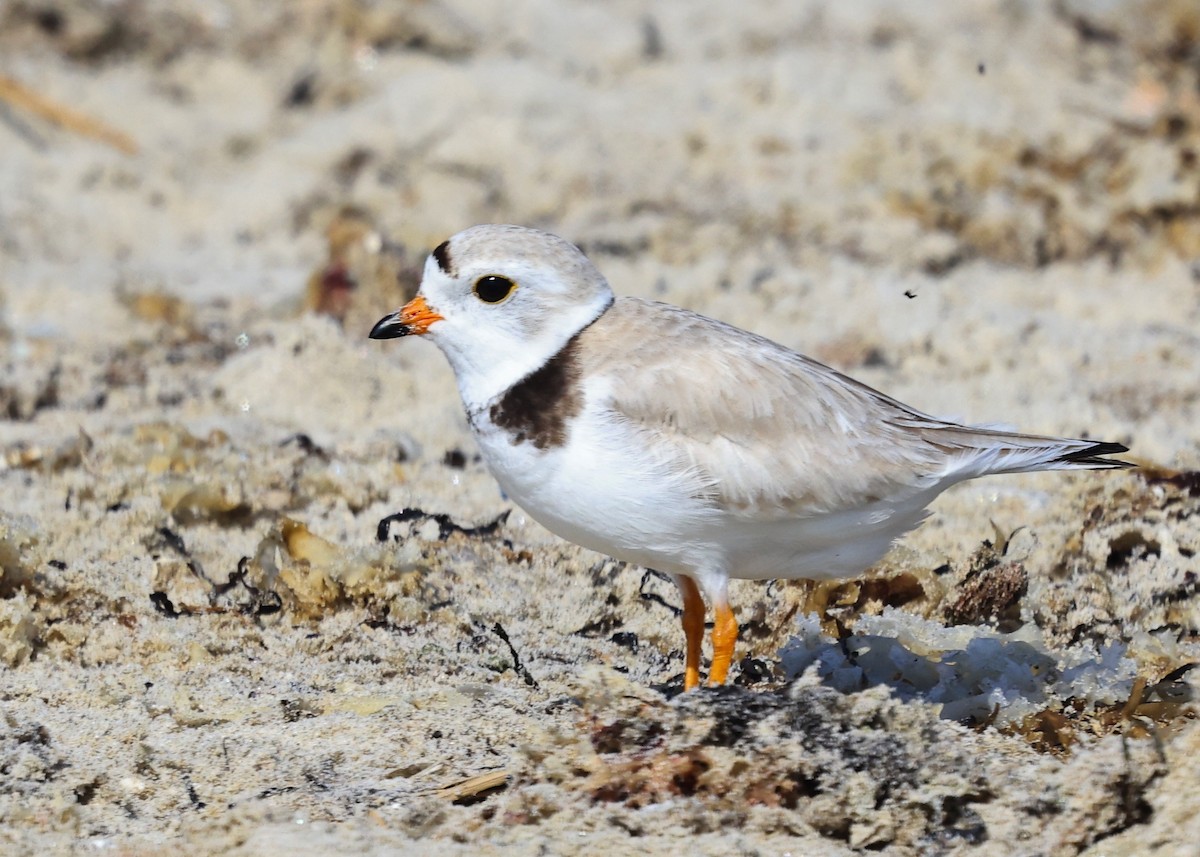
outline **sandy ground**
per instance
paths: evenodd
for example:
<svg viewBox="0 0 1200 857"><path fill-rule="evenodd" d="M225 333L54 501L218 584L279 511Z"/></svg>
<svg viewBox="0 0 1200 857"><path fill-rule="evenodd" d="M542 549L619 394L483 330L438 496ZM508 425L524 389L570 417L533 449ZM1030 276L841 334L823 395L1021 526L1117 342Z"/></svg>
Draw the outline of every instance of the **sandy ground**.
<svg viewBox="0 0 1200 857"><path fill-rule="evenodd" d="M1200 10L1191 2L787 3L469 2L7 2L0 3L0 76L128 136L102 139L57 125L10 98L0 109L0 842L3 853L723 854L1193 854L1200 839L1200 739L1186 666L1199 658L1200 477ZM369 324L401 298L423 253L454 231L489 220L546 227L583 245L620 292L673 301L778 339L934 414L1129 443L1141 472L995 478L961 487L861 585L735 585L743 642L731 687L679 696L682 639L670 583L560 542L510 506L476 458L447 365L428 342L368 342ZM927 636L952 619L984 635L1015 633L1055 670L1082 674L1070 692L1022 691L1023 715L956 718L909 679L940 662L935 651L878 674L808 670L791 682L781 652L817 608L803 644L825 663L845 652L818 629ZM409 508L445 517L380 521Z"/></svg>

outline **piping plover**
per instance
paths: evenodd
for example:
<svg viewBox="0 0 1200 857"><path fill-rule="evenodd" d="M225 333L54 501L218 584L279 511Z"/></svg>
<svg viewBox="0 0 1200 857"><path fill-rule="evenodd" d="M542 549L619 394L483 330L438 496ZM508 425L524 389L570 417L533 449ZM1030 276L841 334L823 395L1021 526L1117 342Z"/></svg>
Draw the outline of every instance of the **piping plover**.
<svg viewBox="0 0 1200 857"><path fill-rule="evenodd" d="M608 283L578 248L557 236L517 226L483 225L462 231L437 247L426 262L419 293L401 309L379 321L369 333L374 340L426 334L441 348L454 370L470 426L491 472L508 495L550 531L587 548L672 575L681 592L686 643L684 687L698 686L706 595L715 610L709 683L725 682L738 630L727 596L728 579L854 577L880 559L896 539L919 524L934 497L958 482L983 475L1054 469L1111 469L1129 465L1104 455L1126 451L1122 444L1009 433L935 419L763 337L670 305L614 295Z"/></svg>

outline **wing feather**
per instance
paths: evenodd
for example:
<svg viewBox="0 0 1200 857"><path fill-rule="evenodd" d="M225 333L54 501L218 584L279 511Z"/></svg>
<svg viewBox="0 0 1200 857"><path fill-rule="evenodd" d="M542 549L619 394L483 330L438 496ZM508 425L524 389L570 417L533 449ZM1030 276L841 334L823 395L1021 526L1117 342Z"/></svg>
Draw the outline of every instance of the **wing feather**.
<svg viewBox="0 0 1200 857"><path fill-rule="evenodd" d="M696 472L713 499L728 509L754 516L801 516L860 506L927 487L941 476L947 455L936 446L919 441L903 420L920 416L873 390L764 338L669 305L624 298L584 334L589 355L599 358L603 374L618 380L606 392L614 418L633 426L661 454Z"/></svg>
<svg viewBox="0 0 1200 857"><path fill-rule="evenodd" d="M582 334L586 353L600 376L611 380L603 392L613 418L633 428L660 458L696 475L697 490L733 513L757 517L801 517L907 499L934 486L987 473L1069 466L1119 466L1095 454L1120 451L1119 445L1012 434L937 420L770 340L677 307L631 298L619 298L610 310Z"/></svg>

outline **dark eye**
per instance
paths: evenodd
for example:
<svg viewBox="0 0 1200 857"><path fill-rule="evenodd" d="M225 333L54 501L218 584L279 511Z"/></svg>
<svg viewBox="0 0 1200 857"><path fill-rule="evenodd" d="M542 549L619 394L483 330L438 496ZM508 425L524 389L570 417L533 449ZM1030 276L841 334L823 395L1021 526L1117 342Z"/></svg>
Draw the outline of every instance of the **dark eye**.
<svg viewBox="0 0 1200 857"><path fill-rule="evenodd" d="M474 293L479 299L487 303L494 304L504 301L517 286L511 279L497 275L488 275L480 278L475 282Z"/></svg>

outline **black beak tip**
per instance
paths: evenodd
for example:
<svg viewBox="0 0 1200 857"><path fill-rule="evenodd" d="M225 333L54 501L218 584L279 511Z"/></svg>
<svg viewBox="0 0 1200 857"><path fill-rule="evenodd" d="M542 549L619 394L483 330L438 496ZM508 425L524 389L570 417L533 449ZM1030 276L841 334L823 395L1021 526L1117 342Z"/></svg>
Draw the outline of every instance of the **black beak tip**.
<svg viewBox="0 0 1200 857"><path fill-rule="evenodd" d="M394 313L384 317L375 324L368 335L370 339L380 340L391 339L405 336L409 334L409 327L399 319L398 314Z"/></svg>

